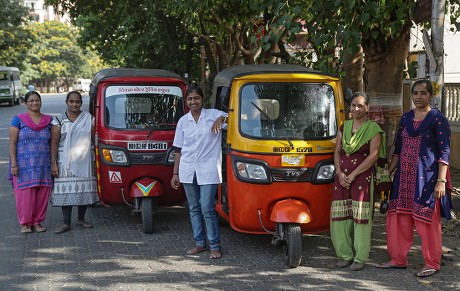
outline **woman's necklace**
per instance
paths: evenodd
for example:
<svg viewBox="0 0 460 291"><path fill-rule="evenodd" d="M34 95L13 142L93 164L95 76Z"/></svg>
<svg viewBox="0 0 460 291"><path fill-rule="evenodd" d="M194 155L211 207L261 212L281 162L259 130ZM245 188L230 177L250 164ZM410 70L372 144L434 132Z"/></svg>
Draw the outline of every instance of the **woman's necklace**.
<svg viewBox="0 0 460 291"><path fill-rule="evenodd" d="M362 123L357 125L356 124L354 121L352 128L352 132L353 134L357 132L357 130L361 127Z"/></svg>
<svg viewBox="0 0 460 291"><path fill-rule="evenodd" d="M73 115L68 112L66 112L67 117L72 121L73 121L78 118L79 114L80 116L81 111L79 111L78 114L74 115Z"/></svg>

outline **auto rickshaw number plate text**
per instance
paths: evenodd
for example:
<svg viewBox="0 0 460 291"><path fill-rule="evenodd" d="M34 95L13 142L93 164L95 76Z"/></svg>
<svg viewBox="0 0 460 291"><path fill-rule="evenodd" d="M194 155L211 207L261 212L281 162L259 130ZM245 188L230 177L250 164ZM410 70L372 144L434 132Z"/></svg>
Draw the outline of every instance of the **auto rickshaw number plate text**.
<svg viewBox="0 0 460 291"><path fill-rule="evenodd" d="M282 158L282 166L304 166L305 164L305 156L303 155L283 155Z"/></svg>
<svg viewBox="0 0 460 291"><path fill-rule="evenodd" d="M167 148L167 142L129 142L128 145L128 150L146 150L144 151L151 150L166 150Z"/></svg>

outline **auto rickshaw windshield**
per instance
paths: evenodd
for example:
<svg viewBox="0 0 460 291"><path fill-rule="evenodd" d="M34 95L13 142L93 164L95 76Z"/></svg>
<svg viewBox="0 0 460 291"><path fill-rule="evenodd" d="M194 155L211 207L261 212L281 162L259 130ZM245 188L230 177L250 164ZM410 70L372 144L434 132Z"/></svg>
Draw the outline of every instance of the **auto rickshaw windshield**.
<svg viewBox="0 0 460 291"><path fill-rule="evenodd" d="M105 124L111 128L120 129L148 129L163 130L173 128L180 118L184 113L181 89L177 88L177 90L172 90L167 93L159 92L113 93L113 90L107 90L105 98Z"/></svg>
<svg viewBox="0 0 460 291"><path fill-rule="evenodd" d="M337 130L336 109L335 98L333 89L329 84L315 83L250 83L243 86L240 92L240 130L241 134L249 138L260 139L282 139L286 138L294 140L315 139L329 138L336 135Z"/></svg>

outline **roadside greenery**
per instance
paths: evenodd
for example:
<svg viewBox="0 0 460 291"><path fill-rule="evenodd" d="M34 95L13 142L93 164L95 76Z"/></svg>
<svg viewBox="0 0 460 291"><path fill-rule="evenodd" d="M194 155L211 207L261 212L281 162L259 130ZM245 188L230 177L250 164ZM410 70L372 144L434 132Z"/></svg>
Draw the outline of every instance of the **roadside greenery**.
<svg viewBox="0 0 460 291"><path fill-rule="evenodd" d="M26 56L26 62L28 65L24 71L24 74L41 86L48 87L65 85L65 87L70 86L74 78L81 77L91 78L94 72L90 69L90 64L82 49L77 45L76 38L77 33L75 29L57 21L47 21L43 23L32 22L26 26L27 28L37 41L32 44Z"/></svg>
<svg viewBox="0 0 460 291"><path fill-rule="evenodd" d="M43 23L35 22L29 14L28 8L24 7L22 0L0 0L0 7L2 7L2 18L0 18L0 65L19 67L21 71L21 78L25 86L30 83L37 84L39 89L62 86L65 91L75 78L91 78L103 65L97 54L88 46L84 49L78 46L77 39L78 32L75 28L56 21L47 21Z"/></svg>
<svg viewBox="0 0 460 291"><path fill-rule="evenodd" d="M208 0L136 0L132 1L116 0L108 1L62 0L47 0L48 4L59 5L70 14L75 24L81 29L79 43L83 46L91 44L104 60L113 66L154 67L168 69L178 73L191 72L194 77L199 77L200 46L203 48L210 82L221 69L239 64L262 63L297 63L343 76L348 86L355 89L395 94L400 92L408 49L409 36L415 5L413 0L371 0L367 1L355 0L290 0ZM447 6L451 11L452 28L458 27L458 5L460 0L447 0ZM296 49L295 55L288 49Z"/></svg>
<svg viewBox="0 0 460 291"><path fill-rule="evenodd" d="M34 41L33 37L22 25L25 21L29 10L22 6L22 0L0 0L0 6L2 10L2 17L0 17L0 65L7 66L15 66L21 69L25 67L23 57L28 50L28 46Z"/></svg>

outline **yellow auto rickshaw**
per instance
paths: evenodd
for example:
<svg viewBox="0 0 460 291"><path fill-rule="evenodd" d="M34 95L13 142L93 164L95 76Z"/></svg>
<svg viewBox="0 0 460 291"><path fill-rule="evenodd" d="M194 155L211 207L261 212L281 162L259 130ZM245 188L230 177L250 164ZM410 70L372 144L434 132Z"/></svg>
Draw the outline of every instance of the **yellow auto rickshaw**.
<svg viewBox="0 0 460 291"><path fill-rule="evenodd" d="M334 172L333 155L338 129L345 119L345 114L342 87L339 79L331 75L295 65L271 65L248 65L231 67L220 72L215 78L212 94L212 107L228 112L228 126L223 135L223 182L219 188L216 210L220 216L227 220L233 229L240 232L257 234L268 233L273 235L272 245L285 245L286 261L289 267L296 267L301 263L303 234L310 234L323 232L329 230L330 210Z"/></svg>

